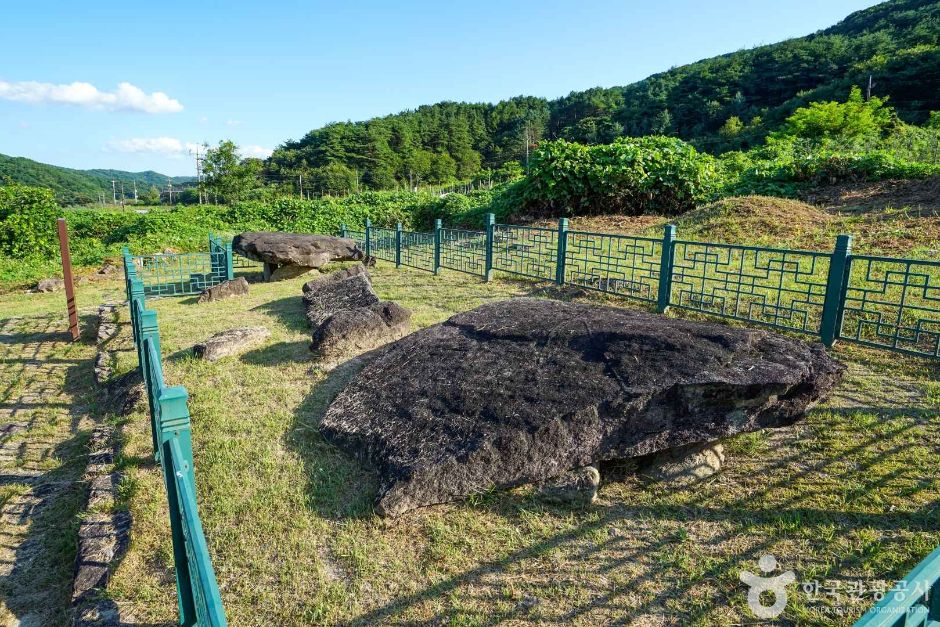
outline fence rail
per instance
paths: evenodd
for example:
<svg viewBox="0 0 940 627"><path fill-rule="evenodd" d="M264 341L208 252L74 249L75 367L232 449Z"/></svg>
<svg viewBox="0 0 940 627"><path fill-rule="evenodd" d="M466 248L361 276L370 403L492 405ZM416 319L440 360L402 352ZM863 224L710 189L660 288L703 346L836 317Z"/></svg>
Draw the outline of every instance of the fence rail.
<svg viewBox="0 0 940 627"><path fill-rule="evenodd" d="M684 240L677 239L675 226L667 225L661 238L569 230L566 218L560 220L557 228L497 224L490 213L484 231L444 228L438 219L433 232L419 232L373 227L367 219L365 231L353 231L342 225L340 234L361 242L369 256L436 273L444 268L490 279L495 271L538 280L550 281L654 303L661 313L671 307L819 337L829 347L838 339L922 357L940 358L940 262L859 255L851 254L851 236L839 235L832 252L809 251Z"/></svg>
<svg viewBox="0 0 940 627"><path fill-rule="evenodd" d="M138 274L136 260L125 247L123 252L126 286L134 342L147 395L155 460L159 461L167 494L177 589L180 624L187 626L222 627L227 625L222 602L197 507L193 464L190 417L187 392L183 386L165 386L156 311L146 309L146 286ZM231 261L230 247L210 238L210 258L212 262L225 264L226 272L232 271L226 260ZM220 248L229 252L227 258L214 257Z"/></svg>

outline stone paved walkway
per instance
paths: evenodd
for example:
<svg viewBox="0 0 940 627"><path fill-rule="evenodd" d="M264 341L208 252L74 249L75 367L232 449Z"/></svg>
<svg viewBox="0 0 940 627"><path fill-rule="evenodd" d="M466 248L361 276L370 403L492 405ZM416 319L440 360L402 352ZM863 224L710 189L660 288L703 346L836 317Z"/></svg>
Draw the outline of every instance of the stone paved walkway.
<svg viewBox="0 0 940 627"><path fill-rule="evenodd" d="M77 515L83 505L84 489L80 482L86 462L86 440L94 422L83 405L83 395L93 390L92 360L95 348L89 343L71 343L61 315L12 318L0 321L0 625L42 626L67 624L75 555Z"/></svg>

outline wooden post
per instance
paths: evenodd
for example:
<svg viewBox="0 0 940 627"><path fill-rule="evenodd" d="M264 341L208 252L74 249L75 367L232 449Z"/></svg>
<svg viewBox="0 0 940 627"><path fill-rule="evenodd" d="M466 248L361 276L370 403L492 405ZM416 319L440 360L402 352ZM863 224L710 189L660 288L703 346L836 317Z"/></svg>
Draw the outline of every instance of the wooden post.
<svg viewBox="0 0 940 627"><path fill-rule="evenodd" d="M79 339L79 329L73 277L68 238L67 224L65 218L59 218L57 221L58 236L61 254L69 323L69 329L73 342Z"/></svg>

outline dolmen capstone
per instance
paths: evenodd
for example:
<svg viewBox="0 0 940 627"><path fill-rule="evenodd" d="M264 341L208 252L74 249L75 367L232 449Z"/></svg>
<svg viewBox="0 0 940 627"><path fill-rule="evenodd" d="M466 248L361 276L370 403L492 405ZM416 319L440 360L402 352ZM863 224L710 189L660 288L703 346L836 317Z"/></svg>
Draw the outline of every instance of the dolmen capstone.
<svg viewBox="0 0 940 627"><path fill-rule="evenodd" d="M287 279L299 276L333 261L355 261L364 259L365 255L354 240L330 236L272 232L246 232L234 237L232 244L233 251L245 257L264 263L264 280L273 281Z"/></svg>
<svg viewBox="0 0 940 627"><path fill-rule="evenodd" d="M346 357L374 349L388 342L399 339L410 331L410 311L394 302L382 301L374 291L368 274L362 263L350 267L310 281L303 285L303 299L307 318L313 328L311 350L322 366L331 367Z"/></svg>
<svg viewBox="0 0 940 627"><path fill-rule="evenodd" d="M845 368L827 355L821 345L812 345L771 332L677 319L609 307L527 298L518 298L484 305L412 334L380 350L347 385L329 407L319 429L329 441L379 471L378 513L392 517L417 507L452 501L491 489L541 483L575 469L718 440L743 432L792 424L835 388Z"/></svg>

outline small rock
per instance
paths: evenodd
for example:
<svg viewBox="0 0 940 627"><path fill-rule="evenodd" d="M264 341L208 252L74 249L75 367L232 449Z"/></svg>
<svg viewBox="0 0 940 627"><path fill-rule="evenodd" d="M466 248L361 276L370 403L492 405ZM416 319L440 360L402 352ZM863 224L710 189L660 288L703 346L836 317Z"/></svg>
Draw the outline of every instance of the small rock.
<svg viewBox="0 0 940 627"><path fill-rule="evenodd" d="M110 352L105 351L99 351L96 357L94 365L94 373L96 381L100 384L102 383L111 377L112 371L111 363L112 361Z"/></svg>
<svg viewBox="0 0 940 627"><path fill-rule="evenodd" d="M99 344L107 342L117 334L118 330L118 326L115 322L101 321L99 324L96 339Z"/></svg>
<svg viewBox="0 0 940 627"><path fill-rule="evenodd" d="M535 608L539 605L540 601L536 596L529 594L525 594L522 598L517 605L518 609L525 612L529 612Z"/></svg>
<svg viewBox="0 0 940 627"><path fill-rule="evenodd" d="M120 272L120 267L110 261L106 261L96 273L97 275L106 276L111 276L116 274Z"/></svg>
<svg viewBox="0 0 940 627"><path fill-rule="evenodd" d="M580 508L586 507L593 503L596 498L598 488L600 481L600 472L595 466L585 466L567 472L559 476L541 483L538 487L539 494L543 499L568 506Z"/></svg>
<svg viewBox="0 0 940 627"><path fill-rule="evenodd" d="M249 294L249 285L247 281L243 276L232 280L228 280L203 290L197 299L197 303L213 302L236 296L245 295Z"/></svg>
<svg viewBox="0 0 940 627"><path fill-rule="evenodd" d="M44 293L55 292L63 289L65 285L64 280L59 278L47 278L39 281L35 289L36 292Z"/></svg>
<svg viewBox="0 0 940 627"><path fill-rule="evenodd" d="M641 472L658 480L667 482L677 487L681 487L691 485L713 475L719 471L725 459L722 445L716 441L673 448L653 455L642 467Z"/></svg>
<svg viewBox="0 0 940 627"><path fill-rule="evenodd" d="M193 351L196 356L209 361L215 361L224 357L235 355L257 344L262 342L270 336L270 331L264 327L242 327L227 330L213 335L205 341L194 346Z"/></svg>

